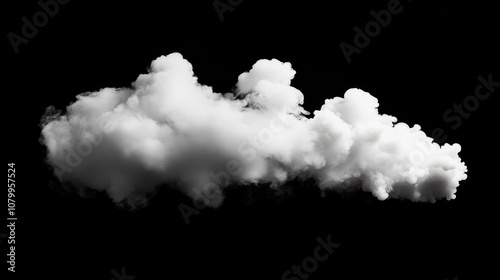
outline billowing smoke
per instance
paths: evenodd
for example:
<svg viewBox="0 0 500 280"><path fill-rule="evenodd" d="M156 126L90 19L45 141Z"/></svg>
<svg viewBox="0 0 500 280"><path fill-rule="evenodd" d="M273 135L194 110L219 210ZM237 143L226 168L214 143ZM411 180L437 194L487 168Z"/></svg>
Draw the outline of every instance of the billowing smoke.
<svg viewBox="0 0 500 280"><path fill-rule="evenodd" d="M58 179L80 190L92 189L105 192L117 203L139 204L159 186L175 186L194 199L202 200L214 208L222 203L224 187L230 184L245 185L262 183L278 186L290 180L314 179L321 189L345 189L345 182L355 181L361 182L363 190L368 191L382 201L390 197L431 203L440 198L453 199L460 181L466 179L467 168L458 155L461 148L459 144L440 146L425 134L418 125L411 127L404 123L398 123L395 117L378 113L378 99L359 89L350 89L341 97L326 100L323 106L310 117L302 107L304 95L290 84L295 74L290 63L283 63L275 59L257 61L250 71L239 75L235 92L223 94L213 92L211 87L199 84L193 72L192 65L177 52L158 58L152 62L149 73L140 75L130 88L105 88L95 92L80 94L64 115L50 107L42 120L42 141L47 149L47 161L53 168Z"/></svg>

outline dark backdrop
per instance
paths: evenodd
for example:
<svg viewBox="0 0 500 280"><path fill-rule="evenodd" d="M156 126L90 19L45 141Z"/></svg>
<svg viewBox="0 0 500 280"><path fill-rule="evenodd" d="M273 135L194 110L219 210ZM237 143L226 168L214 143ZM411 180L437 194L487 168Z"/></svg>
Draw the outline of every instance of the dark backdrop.
<svg viewBox="0 0 500 280"><path fill-rule="evenodd" d="M36 1L11 1L3 3L4 49L4 146L8 162L16 162L17 213L16 242L16 276L52 279L116 279L111 270L121 271L122 267L137 280L156 279L281 279L283 272L312 254L317 244L316 238L329 236L341 245L308 279L483 279L498 264L497 198L498 184L494 177L497 166L497 122L498 90L486 100L455 130L442 118L445 111L474 93L480 75L500 81L498 53L498 13L492 5L451 1L401 1L402 10L348 63L338 45L343 41L353 45L354 27L362 28L373 19L369 11L385 9L390 1L249 1L228 1L236 4L232 11L225 12L221 21L211 1L86 1L72 0L60 8L16 53L7 35L10 31L20 35L24 16L30 19L40 8ZM298 195L279 199L270 195L265 186L231 190L222 208L204 210L186 225L178 209L179 202L190 203L189 199L163 187L146 208L131 212L117 208L105 195L85 199L61 189L44 162L45 150L39 143L40 132L39 121L48 105L63 109L80 93L107 87L126 87L141 73L145 73L153 58L178 51L192 63L201 83L210 85L219 93L233 90L239 74L250 69L255 61L262 58L274 58L291 63L297 74L292 84L305 94L305 109L312 111L320 107L325 99L340 96L350 87L360 88L379 98L381 111L411 125L419 123L428 134L440 127L447 136L446 142L462 144L461 156L469 168L469 178L459 186L457 199L429 204L390 200L380 202L370 194L359 192L347 196L331 193L322 198L314 186L291 182ZM4 238L1 244L2 261L6 258L7 246Z"/></svg>

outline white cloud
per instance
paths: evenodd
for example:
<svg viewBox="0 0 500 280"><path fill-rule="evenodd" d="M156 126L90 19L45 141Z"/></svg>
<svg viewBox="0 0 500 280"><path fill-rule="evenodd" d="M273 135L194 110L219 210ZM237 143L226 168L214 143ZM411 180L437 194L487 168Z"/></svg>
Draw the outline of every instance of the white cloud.
<svg viewBox="0 0 500 280"><path fill-rule="evenodd" d="M42 139L47 148L48 161L54 168L59 179L79 187L106 191L115 202L139 203L160 184L175 184L191 197L205 199L210 206L218 206L222 201L222 189L228 181L243 185L251 183L271 183L275 185L297 178L314 178L321 189L337 188L341 182L355 178L361 180L364 189L382 200L390 197L432 202L442 198L453 199L460 180L466 179L466 167L459 158L460 144L439 146L423 133L418 125L411 127L403 123L397 123L395 117L378 113L378 99L359 89L350 89L341 97L325 100L325 104L309 118L303 107L304 95L290 84L295 74L290 64L275 60L259 60L251 69L238 77L236 95L215 93L212 88L198 83L190 63L176 52L153 60L149 73L140 75L130 89L106 88L96 92L79 95L64 115L44 116Z"/></svg>

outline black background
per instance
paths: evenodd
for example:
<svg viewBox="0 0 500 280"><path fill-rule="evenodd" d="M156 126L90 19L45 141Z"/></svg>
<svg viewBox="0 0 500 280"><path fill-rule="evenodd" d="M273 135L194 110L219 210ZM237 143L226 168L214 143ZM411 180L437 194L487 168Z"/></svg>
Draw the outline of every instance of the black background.
<svg viewBox="0 0 500 280"><path fill-rule="evenodd" d="M18 220L16 230L16 276L55 279L112 279L111 270L126 267L126 272L137 280L154 279L281 279L283 272L312 254L318 236L330 236L341 245L308 279L484 279L498 265L497 194L498 183L492 179L497 167L497 139L493 132L498 129L494 102L498 101L497 90L455 131L442 118L445 111L474 93L478 76L493 73L493 80L500 80L498 53L498 12L492 5L451 1L401 1L404 10L399 14L348 64L339 47L340 42L353 43L355 25L362 28L372 19L370 11L384 9L389 1L339 1L335 2L303 1L244 1L220 20L211 1L105 1L72 1L67 4L15 54L6 36L8 32L20 33L23 15L29 18L40 9L36 1L11 1L3 4L5 61L4 66L4 146L8 162L16 162L16 204ZM270 195L265 186L231 190L222 208L204 210L186 225L178 209L179 202L190 204L189 198L163 187L146 208L130 212L116 207L105 195L85 199L59 188L44 160L46 150L39 144L41 115L49 104L62 109L75 100L77 94L106 87L127 87L139 74L145 73L153 58L178 51L192 63L200 83L210 85L219 93L233 90L239 74L250 69L256 60L265 58L291 62L297 73L292 85L304 92L306 110L319 109L325 99L343 95L348 88L357 87L369 92L380 100L380 112L392 115L409 124L420 124L427 133L440 126L446 133L448 142L462 144L461 157L469 168L469 178L459 186L457 199L430 204L391 200L379 201L367 193L355 192L349 195L330 193L321 198L316 187L291 182L296 195L280 198ZM7 243L2 239L1 252L4 261Z"/></svg>

